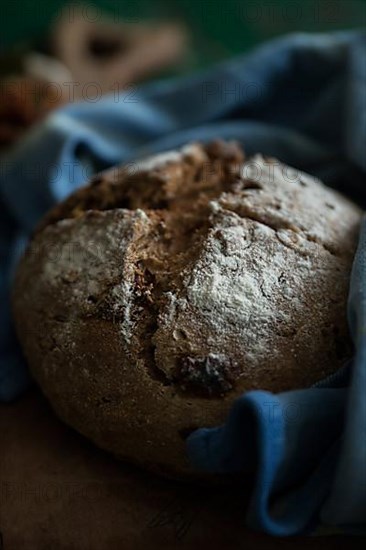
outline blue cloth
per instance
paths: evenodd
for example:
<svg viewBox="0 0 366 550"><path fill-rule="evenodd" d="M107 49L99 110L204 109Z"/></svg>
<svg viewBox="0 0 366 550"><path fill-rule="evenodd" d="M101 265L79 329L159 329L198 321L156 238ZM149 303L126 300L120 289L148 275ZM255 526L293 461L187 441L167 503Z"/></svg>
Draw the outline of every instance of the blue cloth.
<svg viewBox="0 0 366 550"><path fill-rule="evenodd" d="M93 173L114 164L178 146L190 140L209 140L218 136L240 140L248 153L262 152L315 175L366 205L366 33L359 31L316 35L296 34L271 42L248 55L225 63L193 77L154 83L124 94L108 96L95 103L88 102L71 104L56 112L34 130L10 153L1 157L0 192L0 287L1 301L0 368L0 398L5 401L18 396L30 380L12 328L9 304L9 291L14 267L28 235L45 211L80 185ZM355 359L345 369L313 388L274 395L263 391L247 392L235 402L224 426L197 430L186 441L192 463L203 470L225 472L249 472L255 481L247 518L248 525L275 535L310 533L321 523L354 533L366 532L366 239L364 225L354 266L349 302L350 325L356 348Z"/></svg>

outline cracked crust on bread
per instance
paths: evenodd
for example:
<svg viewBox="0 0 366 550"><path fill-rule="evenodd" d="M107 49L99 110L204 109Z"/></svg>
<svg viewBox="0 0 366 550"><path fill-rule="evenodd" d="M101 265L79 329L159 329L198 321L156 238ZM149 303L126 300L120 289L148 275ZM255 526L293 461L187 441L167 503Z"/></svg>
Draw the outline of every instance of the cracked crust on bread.
<svg viewBox="0 0 366 550"><path fill-rule="evenodd" d="M351 356L352 348L346 321L346 301L361 212L354 204L312 177L260 154L248 159L237 143L219 141L206 145L195 143L184 148L102 173L53 210L42 220L18 269L13 294L13 309L18 334L33 374L59 416L104 449L162 473L179 476L191 471L184 452L184 436L195 428L222 424L233 400L246 390L259 389L276 392L307 387L339 368Z"/></svg>

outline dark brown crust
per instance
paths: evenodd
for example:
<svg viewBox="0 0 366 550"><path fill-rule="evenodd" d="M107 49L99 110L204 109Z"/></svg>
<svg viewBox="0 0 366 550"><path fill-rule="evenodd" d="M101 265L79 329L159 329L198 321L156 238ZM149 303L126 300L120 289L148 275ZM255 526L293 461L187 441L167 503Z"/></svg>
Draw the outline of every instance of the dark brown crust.
<svg viewBox="0 0 366 550"><path fill-rule="evenodd" d="M96 210L101 211L119 208L131 209L142 208L149 210L160 210L169 209L171 201L176 199L175 190L170 184L176 175L173 170L171 179L162 170L139 171L135 169L135 165L131 163L126 167L121 167L93 177L87 186L73 193L70 197L50 211L39 224L37 231L41 231L48 225L56 223L64 218L76 218L83 215L87 210ZM238 169L244 160L245 156L239 144L235 141L227 142L216 140L205 147L207 162L198 161L193 157L188 155L182 158L183 174L178 178L179 183L184 181L185 177L192 177L196 179L198 183L210 182L215 195L218 191L218 187L224 186L237 180Z"/></svg>
<svg viewBox="0 0 366 550"><path fill-rule="evenodd" d="M209 356L203 357L182 357L177 363L177 367L174 376L174 381L182 392L188 392L205 397L219 397L233 389L234 382L240 373L240 371L230 358L224 357Z"/></svg>
<svg viewBox="0 0 366 550"><path fill-rule="evenodd" d="M19 337L33 373L59 416L101 447L153 469L181 475L192 471L184 454L184 438L194 427L221 425L234 399L250 388L277 392L308 386L340 367L352 352L345 314L349 276L361 212L344 198L301 175L296 182L287 182L279 168L272 182L242 172L244 155L237 144L218 142L204 146L197 143L166 161L113 169L99 175L48 214L40 224L18 270L13 293L14 317ZM253 160L260 169L277 161L260 157Z"/></svg>

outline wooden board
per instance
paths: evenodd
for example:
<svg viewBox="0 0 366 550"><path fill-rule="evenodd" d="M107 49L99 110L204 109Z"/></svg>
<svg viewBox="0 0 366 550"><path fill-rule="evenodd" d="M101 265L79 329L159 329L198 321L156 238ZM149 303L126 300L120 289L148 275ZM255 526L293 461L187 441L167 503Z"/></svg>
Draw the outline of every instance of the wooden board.
<svg viewBox="0 0 366 550"><path fill-rule="evenodd" d="M1 550L75 550L204 549L292 549L301 550L311 548L327 549L356 548L363 546L365 539L338 537L276 539L252 532L244 528L245 499L241 493L232 489L195 487L162 479L115 460L60 422L42 397L35 389L14 404L0 406L0 512Z"/></svg>

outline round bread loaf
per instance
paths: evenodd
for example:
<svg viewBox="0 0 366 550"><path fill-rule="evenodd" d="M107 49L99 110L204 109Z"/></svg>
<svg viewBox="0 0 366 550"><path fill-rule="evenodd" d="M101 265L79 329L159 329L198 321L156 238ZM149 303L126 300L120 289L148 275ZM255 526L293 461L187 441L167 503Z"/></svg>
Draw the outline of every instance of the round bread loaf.
<svg viewBox="0 0 366 550"><path fill-rule="evenodd" d="M235 142L215 142L207 145L195 144L100 174L48 214L37 229L17 271L13 295L14 316L18 335L32 372L57 414L68 424L113 454L169 475L181 475L190 471L184 448L186 435L198 427L222 424L233 400L246 390L261 389L275 392L307 387L339 368L353 352L346 325L346 301L361 212L355 205L310 176L258 154L248 160Z"/></svg>

